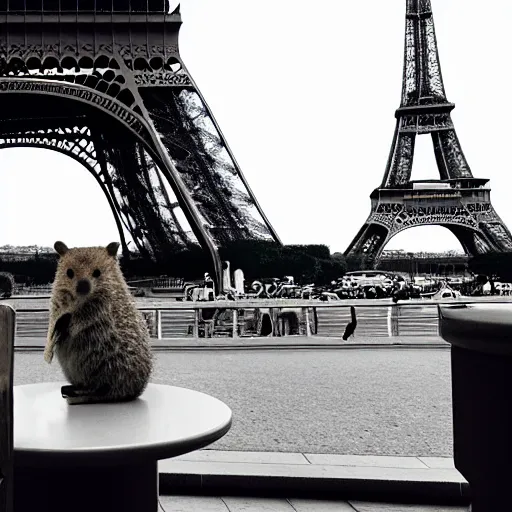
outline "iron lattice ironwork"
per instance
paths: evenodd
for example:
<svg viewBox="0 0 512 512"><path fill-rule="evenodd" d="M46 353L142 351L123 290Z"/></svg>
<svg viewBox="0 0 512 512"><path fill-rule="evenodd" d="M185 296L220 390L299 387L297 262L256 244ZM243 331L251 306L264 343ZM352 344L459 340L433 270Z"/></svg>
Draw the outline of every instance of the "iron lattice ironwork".
<svg viewBox="0 0 512 512"><path fill-rule="evenodd" d="M403 79L401 105L396 112L396 127L389 157L381 185L370 196L372 202L371 213L363 226L344 254L350 258L360 258L376 264L386 244L395 234L412 227L426 225L440 225L449 229L458 239L469 256L494 251L512 251L512 235L491 205L490 190L486 185L488 180L474 178L464 155L451 118L451 112L456 105L447 101L440 65L431 0L406 0L406 23ZM416 135L430 134L441 179L418 182L411 181Z"/></svg>
<svg viewBox="0 0 512 512"><path fill-rule="evenodd" d="M0 0L0 147L40 147L61 152L82 163L94 176L109 202L121 237L124 253L128 255L125 229L129 232L142 257L162 262L174 251L199 245L210 252L219 285L222 273L218 250L231 242L250 239L280 242L249 187L209 108L179 55L178 38L181 21L179 6L171 13L168 0L86 0L63 2L55 0Z"/></svg>

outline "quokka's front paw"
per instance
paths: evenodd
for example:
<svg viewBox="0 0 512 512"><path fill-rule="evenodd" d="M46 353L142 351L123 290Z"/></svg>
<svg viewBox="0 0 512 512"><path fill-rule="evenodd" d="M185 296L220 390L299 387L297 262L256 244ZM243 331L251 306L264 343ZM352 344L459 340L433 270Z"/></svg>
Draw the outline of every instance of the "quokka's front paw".
<svg viewBox="0 0 512 512"><path fill-rule="evenodd" d="M63 312L70 309L74 301L74 297L69 290L60 290L54 298L54 302L57 309Z"/></svg>

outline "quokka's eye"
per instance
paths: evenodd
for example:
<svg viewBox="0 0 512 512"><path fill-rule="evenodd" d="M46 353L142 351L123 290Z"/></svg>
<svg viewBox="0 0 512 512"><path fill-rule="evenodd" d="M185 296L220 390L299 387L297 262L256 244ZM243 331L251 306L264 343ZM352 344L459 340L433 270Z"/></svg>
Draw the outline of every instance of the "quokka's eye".
<svg viewBox="0 0 512 512"><path fill-rule="evenodd" d="M96 278L100 277L101 273L102 272L98 269L95 269L92 275L93 275L94 278Z"/></svg>
<svg viewBox="0 0 512 512"><path fill-rule="evenodd" d="M67 273L67 275L71 280L74 276L74 271L72 269L68 269L66 275Z"/></svg>

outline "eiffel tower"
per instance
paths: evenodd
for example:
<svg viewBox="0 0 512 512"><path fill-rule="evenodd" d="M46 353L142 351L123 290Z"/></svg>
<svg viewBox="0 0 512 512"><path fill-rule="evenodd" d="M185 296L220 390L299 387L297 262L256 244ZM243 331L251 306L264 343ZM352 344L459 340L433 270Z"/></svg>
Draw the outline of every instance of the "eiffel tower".
<svg viewBox="0 0 512 512"><path fill-rule="evenodd" d="M141 257L162 262L174 251L201 245L211 256L218 285L222 290L222 272L218 249L234 241L253 239L279 242L279 238L262 211L204 99L179 55L178 36L182 22L179 5L174 8L165 0L0 0L0 147L39 147L63 153L80 162L95 178L107 199L118 229L124 254L129 255L124 229L128 231ZM93 208L77 189L64 192L76 195L78 208Z"/></svg>
<svg viewBox="0 0 512 512"><path fill-rule="evenodd" d="M416 226L439 225L447 228L455 235L468 255L474 255L495 251L512 251L512 235L491 205L488 179L474 178L463 152L450 115L455 106L447 100L442 77L432 10L430 0L406 0L406 29L402 93L401 104L395 114L397 121L390 153L382 183L371 195L371 212L365 223L346 251L345 256L355 259L363 258L376 265L383 249L390 239L402 231ZM411 177L416 135L431 134L440 179L435 180L411 181Z"/></svg>

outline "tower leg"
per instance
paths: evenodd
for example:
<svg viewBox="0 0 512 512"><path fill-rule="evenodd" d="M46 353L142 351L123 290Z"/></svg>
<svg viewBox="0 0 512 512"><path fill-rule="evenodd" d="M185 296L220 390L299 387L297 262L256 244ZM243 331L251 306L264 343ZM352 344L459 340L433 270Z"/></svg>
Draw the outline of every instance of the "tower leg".
<svg viewBox="0 0 512 512"><path fill-rule="evenodd" d="M471 178L472 174L463 152L455 130L448 130L432 132L432 138L435 156L441 179Z"/></svg>
<svg viewBox="0 0 512 512"><path fill-rule="evenodd" d="M361 258L361 263L369 264L373 266L376 260L380 255L388 239L388 229L379 224L373 223L371 217L370 218L354 239L345 254L346 258L356 260Z"/></svg>
<svg viewBox="0 0 512 512"><path fill-rule="evenodd" d="M162 171L174 193L179 197L181 192L172 179L172 175L162 162L159 167L139 141L131 139L121 142L106 139L104 147L105 157L110 181L114 184L122 204L121 209L125 216L125 220L129 227L134 242L141 252L158 263L165 264L170 255L184 249L191 249L199 243L209 251L212 258L211 269L216 278L216 284L221 289L222 279L221 262L217 247L212 241L201 222L196 220L186 203L182 202L184 215L188 222L193 234L180 224L173 211L169 211L169 204L160 174Z"/></svg>
<svg viewBox="0 0 512 512"><path fill-rule="evenodd" d="M416 134L410 132L402 133L399 131L402 122L398 121L383 181L381 186L391 188L405 184L411 179L415 145Z"/></svg>

